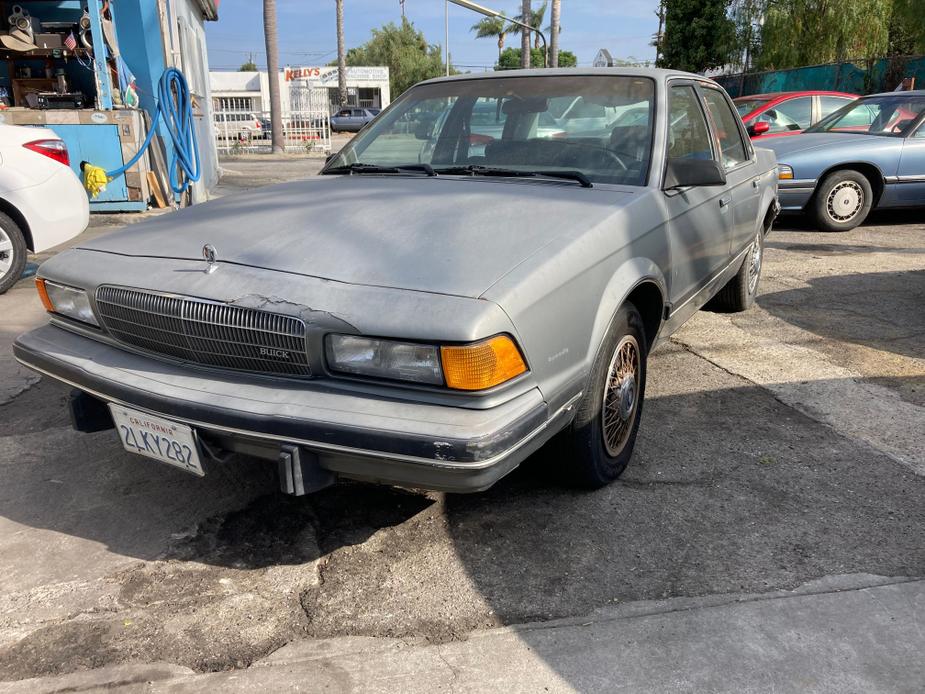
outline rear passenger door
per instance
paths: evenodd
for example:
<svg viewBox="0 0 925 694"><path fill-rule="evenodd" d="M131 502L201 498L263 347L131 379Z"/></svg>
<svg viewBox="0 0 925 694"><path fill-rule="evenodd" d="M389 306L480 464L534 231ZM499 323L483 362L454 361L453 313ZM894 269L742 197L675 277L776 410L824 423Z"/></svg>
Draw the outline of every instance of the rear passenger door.
<svg viewBox="0 0 925 694"><path fill-rule="evenodd" d="M749 139L741 127L741 121L727 95L719 88L704 84L700 88L704 101L727 180L727 189L725 197L731 207L732 224L726 256L732 257L749 244L755 234L760 202L759 180L756 159Z"/></svg>
<svg viewBox="0 0 925 694"><path fill-rule="evenodd" d="M818 103L817 116L814 121L813 125L837 110L852 102L854 99L848 97L828 96L818 96Z"/></svg>

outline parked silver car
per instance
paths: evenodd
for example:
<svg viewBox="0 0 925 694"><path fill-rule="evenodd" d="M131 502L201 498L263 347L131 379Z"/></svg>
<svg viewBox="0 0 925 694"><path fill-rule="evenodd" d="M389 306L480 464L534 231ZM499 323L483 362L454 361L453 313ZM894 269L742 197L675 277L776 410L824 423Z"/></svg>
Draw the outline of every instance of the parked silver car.
<svg viewBox="0 0 925 694"><path fill-rule="evenodd" d="M729 97L714 82L695 75L662 70L568 69L469 75L426 82L409 90L327 164L322 176L210 202L81 244L41 266L38 283L51 323L19 337L14 350L21 363L75 387L71 405L76 426L85 431L115 427L126 449L201 475L232 451L277 461L285 491L304 494L342 477L455 491L485 490L559 432L571 447L558 464L574 481L593 487L609 483L627 466L641 422L648 352L707 302L732 312L749 308L758 288L765 235L777 211L775 160L770 152L753 148ZM648 111L622 126L601 119L599 131L584 129L580 138L540 130L542 113L580 98L588 104ZM505 127L490 143L471 143L469 118L483 102L499 108ZM423 127L409 128L408 114L426 114Z"/></svg>

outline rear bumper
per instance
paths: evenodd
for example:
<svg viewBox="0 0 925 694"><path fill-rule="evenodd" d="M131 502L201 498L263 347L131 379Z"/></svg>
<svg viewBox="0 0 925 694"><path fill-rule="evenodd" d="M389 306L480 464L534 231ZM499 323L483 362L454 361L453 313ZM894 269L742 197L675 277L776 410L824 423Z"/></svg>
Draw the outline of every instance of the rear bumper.
<svg viewBox="0 0 925 694"><path fill-rule="evenodd" d="M23 214L29 226L33 246L32 251L37 253L65 242L82 233L89 223L89 201L82 184L70 168L60 165L60 170L43 183L10 192L4 193L3 197Z"/></svg>
<svg viewBox="0 0 925 694"><path fill-rule="evenodd" d="M484 490L517 466L568 421L573 409L572 402L551 415L536 388L496 407L479 410L379 398L327 388L319 382L299 382L260 378L199 369L130 352L49 324L19 337L14 344L15 357L24 365L74 387L101 400L118 403L190 425L204 437L226 448L276 460L282 448L295 446L316 454L321 467L343 477L457 492Z"/></svg>

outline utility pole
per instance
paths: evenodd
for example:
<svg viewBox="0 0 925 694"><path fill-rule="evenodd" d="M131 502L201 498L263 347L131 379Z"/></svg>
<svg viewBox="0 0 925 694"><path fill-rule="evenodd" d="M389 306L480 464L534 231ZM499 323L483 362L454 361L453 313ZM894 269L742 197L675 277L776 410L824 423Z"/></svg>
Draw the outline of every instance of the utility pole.
<svg viewBox="0 0 925 694"><path fill-rule="evenodd" d="M401 10L401 15L404 20L405 16L405 0L399 0L399 2Z"/></svg>
<svg viewBox="0 0 925 694"><path fill-rule="evenodd" d="M445 0L445 76L450 76L449 42L449 33L448 10L449 1Z"/></svg>

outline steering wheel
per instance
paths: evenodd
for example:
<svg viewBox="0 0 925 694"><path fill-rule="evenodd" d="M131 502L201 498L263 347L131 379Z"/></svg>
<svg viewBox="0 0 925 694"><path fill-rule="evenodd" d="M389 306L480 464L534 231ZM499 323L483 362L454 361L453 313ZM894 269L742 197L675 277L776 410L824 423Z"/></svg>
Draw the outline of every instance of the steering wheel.
<svg viewBox="0 0 925 694"><path fill-rule="evenodd" d="M604 147L596 146L583 143L568 143L568 147L558 159L563 159L568 156L570 148L577 148L590 149L600 155L604 155L613 162L617 164L623 172L630 170L629 168L619 153ZM631 159L635 159L626 153L621 153Z"/></svg>

